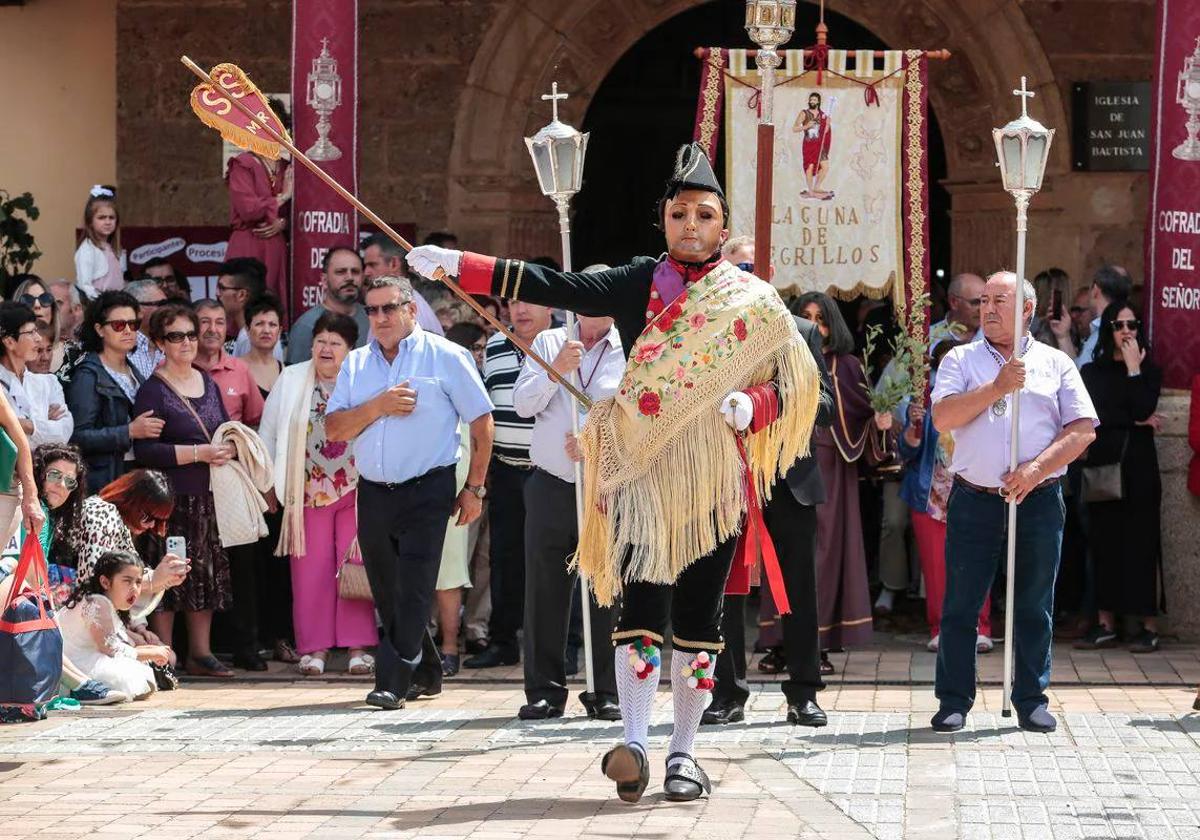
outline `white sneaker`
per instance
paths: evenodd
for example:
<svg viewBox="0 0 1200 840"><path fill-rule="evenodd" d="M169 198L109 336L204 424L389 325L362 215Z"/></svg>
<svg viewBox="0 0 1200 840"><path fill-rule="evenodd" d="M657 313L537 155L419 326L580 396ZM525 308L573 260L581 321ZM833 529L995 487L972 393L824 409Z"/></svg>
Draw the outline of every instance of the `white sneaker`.
<svg viewBox="0 0 1200 840"><path fill-rule="evenodd" d="M882 588L874 605L874 613L877 615L883 615L890 614L893 610L895 595L894 591L885 587Z"/></svg>
<svg viewBox="0 0 1200 840"><path fill-rule="evenodd" d="M993 641L988 635L979 634L977 637L976 647L979 654L984 654L992 652L995 646Z"/></svg>
<svg viewBox="0 0 1200 840"><path fill-rule="evenodd" d="M936 635L927 642L926 647L930 652L938 652L940 643L940 634Z"/></svg>

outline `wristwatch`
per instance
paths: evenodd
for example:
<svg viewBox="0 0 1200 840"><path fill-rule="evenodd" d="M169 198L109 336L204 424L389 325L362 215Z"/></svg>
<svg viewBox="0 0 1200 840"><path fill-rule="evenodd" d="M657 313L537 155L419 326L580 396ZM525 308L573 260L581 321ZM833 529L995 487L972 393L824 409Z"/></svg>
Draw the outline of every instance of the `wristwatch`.
<svg viewBox="0 0 1200 840"><path fill-rule="evenodd" d="M464 484L464 490L471 493L481 500L485 498L487 492L485 486L481 485Z"/></svg>

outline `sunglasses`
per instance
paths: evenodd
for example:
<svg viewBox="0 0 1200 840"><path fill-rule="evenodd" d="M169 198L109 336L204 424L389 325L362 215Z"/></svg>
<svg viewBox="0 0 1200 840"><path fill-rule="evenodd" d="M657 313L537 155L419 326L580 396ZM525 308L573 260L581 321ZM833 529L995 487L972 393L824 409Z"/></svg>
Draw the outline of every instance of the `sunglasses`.
<svg viewBox="0 0 1200 840"><path fill-rule="evenodd" d="M78 487L78 482L76 478L71 476L66 475L60 470L56 468L51 468L46 471L46 480L50 482L62 484L68 491L72 491Z"/></svg>
<svg viewBox="0 0 1200 840"><path fill-rule="evenodd" d="M45 292L36 296L28 294L24 294L20 296L20 302L32 308L35 304L42 307L51 307L55 301L53 294Z"/></svg>
<svg viewBox="0 0 1200 840"><path fill-rule="evenodd" d="M136 331L140 325L140 321L136 319L131 319L127 320L121 319L111 320L103 322L103 325L109 327L116 332L121 333L127 330Z"/></svg>
<svg viewBox="0 0 1200 840"><path fill-rule="evenodd" d="M1129 331L1135 331L1139 329L1140 325L1140 321L1135 319L1125 320L1117 319L1110 322L1114 331L1122 329L1125 329Z"/></svg>
<svg viewBox="0 0 1200 840"><path fill-rule="evenodd" d="M163 337L166 342L173 344L179 344L185 341L198 341L198 331L192 330L190 331L172 331L165 333Z"/></svg>
<svg viewBox="0 0 1200 840"><path fill-rule="evenodd" d="M363 306L365 312L368 317L375 317L381 314L390 316L396 313L404 304L396 302L376 306L368 305Z"/></svg>

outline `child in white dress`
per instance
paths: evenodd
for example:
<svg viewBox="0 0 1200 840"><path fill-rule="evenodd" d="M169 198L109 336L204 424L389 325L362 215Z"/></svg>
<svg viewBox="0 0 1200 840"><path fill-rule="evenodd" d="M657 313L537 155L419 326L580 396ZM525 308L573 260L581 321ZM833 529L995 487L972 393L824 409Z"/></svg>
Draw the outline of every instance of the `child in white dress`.
<svg viewBox="0 0 1200 840"><path fill-rule="evenodd" d="M156 690L155 677L148 663L166 664L169 650L163 645L133 645L126 627L128 611L138 599L142 586L143 566L137 555L122 551L107 552L96 562L92 575L76 586L59 617L64 644L64 654L92 677L136 699L143 699Z"/></svg>

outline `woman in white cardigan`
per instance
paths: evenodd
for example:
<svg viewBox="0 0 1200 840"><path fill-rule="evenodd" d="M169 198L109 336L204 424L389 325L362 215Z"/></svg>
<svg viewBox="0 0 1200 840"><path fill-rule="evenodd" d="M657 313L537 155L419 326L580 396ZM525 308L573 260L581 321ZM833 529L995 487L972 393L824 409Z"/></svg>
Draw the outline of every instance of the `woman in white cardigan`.
<svg viewBox="0 0 1200 840"><path fill-rule="evenodd" d="M378 643L373 604L365 600L345 600L338 597L337 572L357 534L356 491L358 476L349 444L325 439L325 409L342 363L357 340L358 330L353 318L326 311L314 326L311 360L284 368L267 398L258 432L274 459L274 489L284 513L277 555L291 557L294 626L297 651L301 653L300 672L307 675L322 675L330 648L348 647L350 674L372 673L375 660L363 650Z"/></svg>

